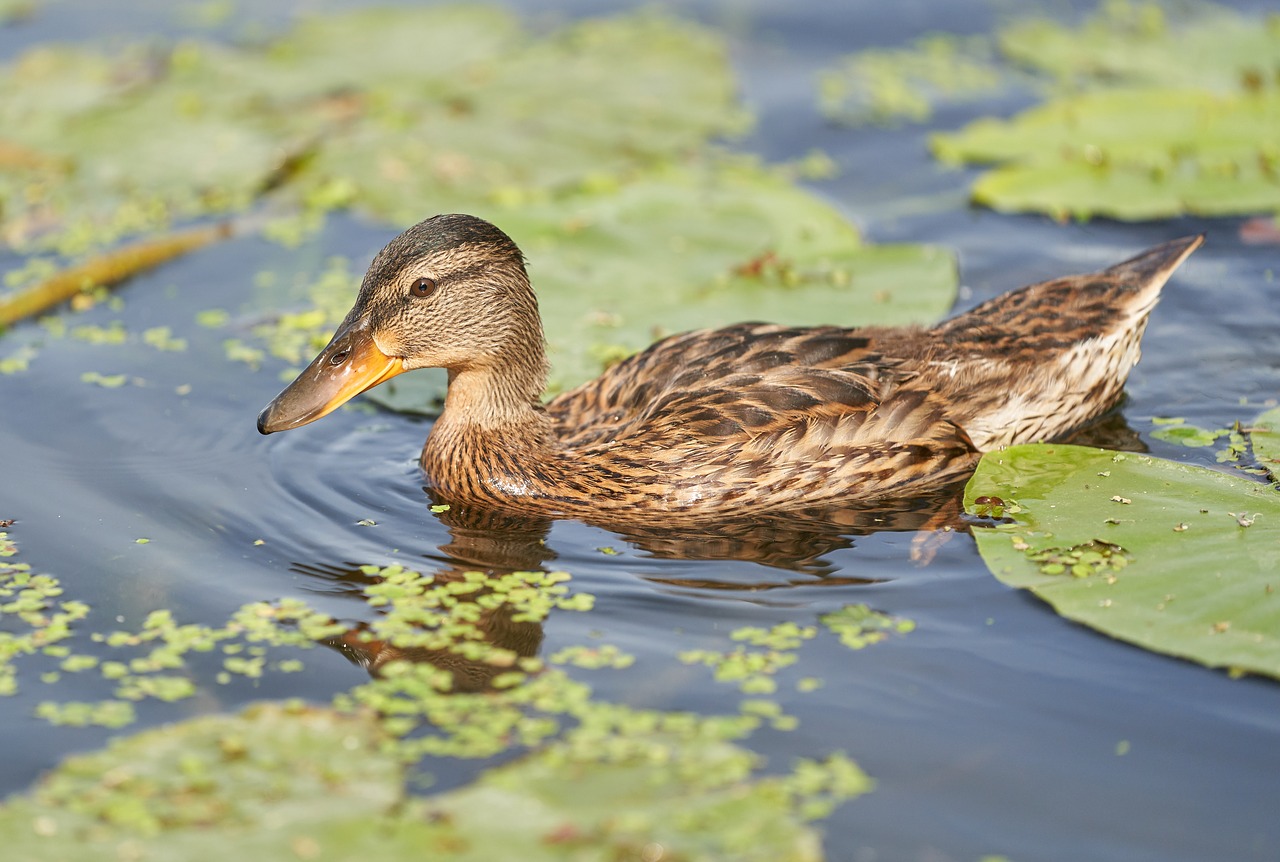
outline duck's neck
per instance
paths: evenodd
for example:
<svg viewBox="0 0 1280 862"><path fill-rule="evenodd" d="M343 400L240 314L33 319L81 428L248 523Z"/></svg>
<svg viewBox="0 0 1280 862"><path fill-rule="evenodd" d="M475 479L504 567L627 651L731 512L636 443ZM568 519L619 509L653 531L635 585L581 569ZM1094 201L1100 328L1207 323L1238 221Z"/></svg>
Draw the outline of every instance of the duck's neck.
<svg viewBox="0 0 1280 862"><path fill-rule="evenodd" d="M424 451L424 462L432 450L452 450L450 457L474 457L491 446L528 455L547 449L552 443L551 423L542 407L541 396L545 388L547 368L540 339L509 355L498 356L486 364L449 370L449 385L442 414L436 422ZM471 464L471 469L484 469L482 464ZM456 470L466 465L449 465Z"/></svg>
<svg viewBox="0 0 1280 862"><path fill-rule="evenodd" d="M515 374L516 368L506 367L497 369L450 370L448 388L443 411L437 424L460 429L472 429L486 433L539 424L545 419L540 400L541 393L544 387L541 379L526 379L526 373ZM530 369L517 369L526 372Z"/></svg>

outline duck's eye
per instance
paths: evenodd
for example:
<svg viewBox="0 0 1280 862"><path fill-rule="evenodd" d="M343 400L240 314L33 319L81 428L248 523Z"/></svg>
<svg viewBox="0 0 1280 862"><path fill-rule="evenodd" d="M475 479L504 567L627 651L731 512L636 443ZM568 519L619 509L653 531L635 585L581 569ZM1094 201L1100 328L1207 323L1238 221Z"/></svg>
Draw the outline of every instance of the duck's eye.
<svg viewBox="0 0 1280 862"><path fill-rule="evenodd" d="M413 296L421 298L427 297L433 294L437 288L437 283L434 279L427 277L419 277L411 284L410 291Z"/></svg>

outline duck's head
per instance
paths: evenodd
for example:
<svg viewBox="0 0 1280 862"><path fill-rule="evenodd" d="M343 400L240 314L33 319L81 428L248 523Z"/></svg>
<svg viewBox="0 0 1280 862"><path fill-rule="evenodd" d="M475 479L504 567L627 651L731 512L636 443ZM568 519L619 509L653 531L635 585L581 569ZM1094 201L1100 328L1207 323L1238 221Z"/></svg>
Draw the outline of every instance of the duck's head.
<svg viewBox="0 0 1280 862"><path fill-rule="evenodd" d="M536 300L528 281L521 252L505 233L484 220L468 215L455 214L435 216L403 232L376 255L362 282L356 302L327 345L308 367L261 412L256 425L262 434L296 428L323 417L353 397L397 375L417 368L442 367L454 374L471 370L491 370L499 373L528 363L531 353L539 370L542 364L542 333Z"/></svg>

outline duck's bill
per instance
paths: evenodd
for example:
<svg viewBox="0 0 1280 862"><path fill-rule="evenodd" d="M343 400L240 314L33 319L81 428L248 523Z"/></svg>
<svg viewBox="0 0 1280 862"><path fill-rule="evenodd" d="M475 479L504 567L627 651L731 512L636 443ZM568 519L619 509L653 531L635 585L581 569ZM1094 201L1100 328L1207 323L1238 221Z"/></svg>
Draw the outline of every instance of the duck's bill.
<svg viewBox="0 0 1280 862"><path fill-rule="evenodd" d="M265 434L297 428L325 416L355 396L405 371L402 359L385 355L378 347L366 326L344 324L310 365L259 414L257 424L260 433Z"/></svg>

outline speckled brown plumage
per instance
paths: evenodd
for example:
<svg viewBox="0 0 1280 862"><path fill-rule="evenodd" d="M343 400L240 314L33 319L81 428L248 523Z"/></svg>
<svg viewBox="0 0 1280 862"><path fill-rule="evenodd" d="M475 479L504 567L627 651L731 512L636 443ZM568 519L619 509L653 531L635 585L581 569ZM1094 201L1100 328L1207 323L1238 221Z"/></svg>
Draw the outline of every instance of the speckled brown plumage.
<svg viewBox="0 0 1280 862"><path fill-rule="evenodd" d="M472 216L438 216L407 230L374 259L352 312L328 348L258 419L263 432L297 426L328 412L304 403L332 367L341 367L361 337L372 342L392 370L364 373L374 383L400 371L429 366L449 368L450 385L444 410L423 447L422 464L433 486L446 497L594 520L645 520L661 514L695 517L866 500L912 493L963 474L983 450L1060 436L1113 406L1139 353L1139 341L1163 283L1203 238L1176 239L1101 272L1052 280L1002 295L933 328L799 328L753 322L671 336L612 367L598 378L542 404L546 372L541 324L519 250L500 230ZM431 285L428 297L413 296L414 282Z"/></svg>

